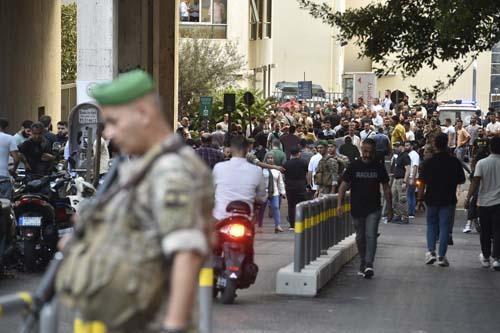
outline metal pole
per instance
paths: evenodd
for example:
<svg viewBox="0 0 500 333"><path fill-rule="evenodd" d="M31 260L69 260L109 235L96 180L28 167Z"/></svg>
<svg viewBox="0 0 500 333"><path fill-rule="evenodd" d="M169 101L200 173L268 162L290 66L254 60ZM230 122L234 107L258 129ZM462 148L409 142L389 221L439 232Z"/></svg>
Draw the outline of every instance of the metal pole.
<svg viewBox="0 0 500 333"><path fill-rule="evenodd" d="M200 271L199 278L199 308L200 306L199 331L201 333L212 333L212 317L213 285L214 277L212 264L210 259L208 259Z"/></svg>
<svg viewBox="0 0 500 333"><path fill-rule="evenodd" d="M54 298L51 302L43 306L40 315L40 328L39 333L58 333L59 309L59 304L57 298Z"/></svg>
<svg viewBox="0 0 500 333"><path fill-rule="evenodd" d="M476 98L477 82L477 61L478 60L474 59L473 64L473 69L472 88L472 99L475 103L476 102Z"/></svg>
<svg viewBox="0 0 500 333"><path fill-rule="evenodd" d="M304 230L304 220L303 207L302 203L296 204L295 237L294 260L294 272L299 272L304 266L304 235L305 237Z"/></svg>

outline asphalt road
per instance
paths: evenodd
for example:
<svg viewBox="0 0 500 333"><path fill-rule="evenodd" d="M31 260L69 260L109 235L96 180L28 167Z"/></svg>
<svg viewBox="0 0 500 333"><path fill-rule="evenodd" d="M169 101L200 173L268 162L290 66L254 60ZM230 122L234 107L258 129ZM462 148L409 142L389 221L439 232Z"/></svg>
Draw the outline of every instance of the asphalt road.
<svg viewBox="0 0 500 333"><path fill-rule="evenodd" d="M271 221L266 219L266 233L257 235L256 246L256 261L260 268L256 284L246 290L239 291L235 305L222 305L216 302L214 306L214 333L302 332L409 332L414 333L437 332L498 332L500 325L500 273L482 268L477 258L480 250L478 234L462 234L463 212L458 211L455 226L455 245L449 249L450 268L428 266L423 263L425 248L425 220L419 216L413 225L382 225L375 265L375 276L371 281L357 277L358 258L346 265L338 275L314 298L278 296L274 292L276 271L293 260L293 233L273 234ZM0 294L21 290L33 290L36 286L39 276L18 275L15 279L0 282ZM7 318L0 321L0 333L15 332L19 324L19 318ZM64 315L61 332L71 332L69 316Z"/></svg>

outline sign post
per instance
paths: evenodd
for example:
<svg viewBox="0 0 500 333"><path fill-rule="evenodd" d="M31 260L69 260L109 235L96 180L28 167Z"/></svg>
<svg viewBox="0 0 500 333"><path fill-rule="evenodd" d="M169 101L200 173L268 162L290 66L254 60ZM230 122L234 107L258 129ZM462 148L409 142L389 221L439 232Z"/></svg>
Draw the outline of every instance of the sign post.
<svg viewBox="0 0 500 333"><path fill-rule="evenodd" d="M253 131L252 127L251 106L254 104L255 100L254 96L250 91L249 93L248 91L244 93L243 98L244 101L247 106L249 119L250 136L251 136Z"/></svg>
<svg viewBox="0 0 500 333"><path fill-rule="evenodd" d="M236 95L233 93L227 93L225 94L224 95L224 110L228 115L228 132L226 138L226 145L228 146L230 145L231 137L232 115L232 114L236 109Z"/></svg>
<svg viewBox="0 0 500 333"><path fill-rule="evenodd" d="M299 81L298 83L298 87L299 99L302 100L308 100L312 99L312 81Z"/></svg>
<svg viewBox="0 0 500 333"><path fill-rule="evenodd" d="M208 130L209 126L209 118L211 117L212 113L212 106L213 98L210 96L201 96L200 98L199 109L200 115L202 118L202 122L201 122L203 130Z"/></svg>

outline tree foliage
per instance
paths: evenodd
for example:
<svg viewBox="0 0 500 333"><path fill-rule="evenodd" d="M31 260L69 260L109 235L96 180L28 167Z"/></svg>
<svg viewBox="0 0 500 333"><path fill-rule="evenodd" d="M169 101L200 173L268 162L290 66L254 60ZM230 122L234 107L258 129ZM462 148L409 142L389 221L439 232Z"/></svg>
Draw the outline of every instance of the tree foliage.
<svg viewBox="0 0 500 333"><path fill-rule="evenodd" d="M197 113L197 105L200 96L206 95L210 96L233 85L242 75L243 68L245 64L244 59L238 52L237 46L235 43L228 41L221 42L216 40L200 38L189 38L185 39L181 39L179 47L179 109L181 113L186 113L193 115Z"/></svg>
<svg viewBox="0 0 500 333"><path fill-rule="evenodd" d="M61 58L62 83L68 83L76 81L77 63L77 7L76 3L61 6L61 31L62 29L61 40L62 51Z"/></svg>
<svg viewBox="0 0 500 333"><path fill-rule="evenodd" d="M447 76L447 81L437 81L432 89L414 89L422 94L434 94L454 84L458 78L470 65L469 59L474 59L481 52L490 50L500 39L500 0L389 0L379 3L372 3L364 7L348 9L344 12L338 12L326 3L319 3L309 0L297 0L302 8L308 10L313 17L322 19L326 23L339 29L337 37L344 46L351 40L361 49L360 56L369 57L381 67L374 70L380 76L393 72L399 72L405 76L415 76L425 65L435 70L441 61L451 61L456 64L453 73Z"/></svg>

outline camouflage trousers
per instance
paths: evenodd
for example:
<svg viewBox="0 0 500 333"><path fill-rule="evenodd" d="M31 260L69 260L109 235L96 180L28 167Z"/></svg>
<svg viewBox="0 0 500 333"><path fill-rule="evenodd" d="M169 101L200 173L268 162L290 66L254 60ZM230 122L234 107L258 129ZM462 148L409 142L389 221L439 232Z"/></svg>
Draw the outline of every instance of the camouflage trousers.
<svg viewBox="0 0 500 333"><path fill-rule="evenodd" d="M320 197L328 194L332 194L332 186L318 186L317 195L317 197Z"/></svg>
<svg viewBox="0 0 500 333"><path fill-rule="evenodd" d="M408 211L407 196L407 192L406 188L407 187L403 188L403 183L404 179L403 178L399 179L395 179L392 185L393 209L395 219L399 218L405 221L409 220L408 219Z"/></svg>

